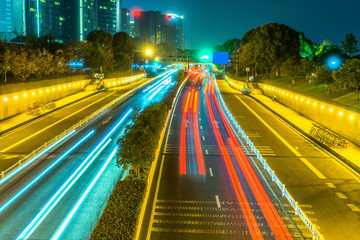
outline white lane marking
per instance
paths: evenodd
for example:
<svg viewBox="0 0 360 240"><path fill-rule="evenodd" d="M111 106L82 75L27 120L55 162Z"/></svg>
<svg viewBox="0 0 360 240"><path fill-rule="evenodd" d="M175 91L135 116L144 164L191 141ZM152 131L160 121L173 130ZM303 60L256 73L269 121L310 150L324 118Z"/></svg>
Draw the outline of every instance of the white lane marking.
<svg viewBox="0 0 360 240"><path fill-rule="evenodd" d="M352 209L351 210L356 212L360 212L360 208L354 204L347 204L348 207Z"/></svg>
<svg viewBox="0 0 360 240"><path fill-rule="evenodd" d="M111 115L110 117L103 121L102 124L104 125L108 123L109 123L109 121L113 118Z"/></svg>
<svg viewBox="0 0 360 240"><path fill-rule="evenodd" d="M213 173L211 168L209 168L210 176L213 177Z"/></svg>
<svg viewBox="0 0 360 240"><path fill-rule="evenodd" d="M205 137L203 136L202 137L202 138L205 142Z"/></svg>
<svg viewBox="0 0 360 240"><path fill-rule="evenodd" d="M322 179L326 179L326 177L310 163L307 159L303 158L301 154L289 143L282 137L270 126L252 109L243 101L237 96L235 94L235 96L252 114L259 119L259 121L263 123L279 140L295 155L319 178Z"/></svg>
<svg viewBox="0 0 360 240"><path fill-rule="evenodd" d="M205 153L206 151L206 155L208 155L208 150L206 148Z"/></svg>
<svg viewBox="0 0 360 240"><path fill-rule="evenodd" d="M202 125L201 127L200 125L200 129L203 129Z"/></svg>
<svg viewBox="0 0 360 240"><path fill-rule="evenodd" d="M218 208L221 208L220 201L218 195L215 195L216 203Z"/></svg>
<svg viewBox="0 0 360 240"><path fill-rule="evenodd" d="M324 183L330 188L336 188L336 186L332 183Z"/></svg>
<svg viewBox="0 0 360 240"><path fill-rule="evenodd" d="M198 119L201 121L201 118Z"/></svg>
<svg viewBox="0 0 360 240"><path fill-rule="evenodd" d="M344 194L340 192L336 192L336 195L341 199L347 199L347 198Z"/></svg>

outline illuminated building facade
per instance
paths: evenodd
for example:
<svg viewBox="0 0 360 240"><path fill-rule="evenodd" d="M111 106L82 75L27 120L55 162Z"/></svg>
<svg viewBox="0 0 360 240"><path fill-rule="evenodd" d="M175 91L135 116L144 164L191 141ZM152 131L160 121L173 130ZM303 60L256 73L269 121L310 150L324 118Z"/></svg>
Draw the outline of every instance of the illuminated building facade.
<svg viewBox="0 0 360 240"><path fill-rule="evenodd" d="M165 15L158 11L134 11L134 36L137 37L148 40L155 44L166 43L178 49L184 49L185 42L185 38L183 32L183 17L172 14Z"/></svg>

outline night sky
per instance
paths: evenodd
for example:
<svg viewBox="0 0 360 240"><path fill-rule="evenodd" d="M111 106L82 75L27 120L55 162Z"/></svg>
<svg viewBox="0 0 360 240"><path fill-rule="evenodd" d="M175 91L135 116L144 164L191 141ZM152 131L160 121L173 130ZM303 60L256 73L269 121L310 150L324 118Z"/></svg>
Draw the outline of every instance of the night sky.
<svg viewBox="0 0 360 240"><path fill-rule="evenodd" d="M195 49L211 49L216 45L221 44L228 39L235 38L241 38L245 32L257 26L272 22L282 23L291 27L300 32L304 32L306 37L317 43L321 43L325 39L335 44L339 45L347 33L354 33L360 42L360 0L277 0L248 0L244 1L238 0L134 0L123 0L123 7L133 9L136 7L145 11L152 10L158 10L164 13L172 13L184 16L184 31L186 39L186 48Z"/></svg>

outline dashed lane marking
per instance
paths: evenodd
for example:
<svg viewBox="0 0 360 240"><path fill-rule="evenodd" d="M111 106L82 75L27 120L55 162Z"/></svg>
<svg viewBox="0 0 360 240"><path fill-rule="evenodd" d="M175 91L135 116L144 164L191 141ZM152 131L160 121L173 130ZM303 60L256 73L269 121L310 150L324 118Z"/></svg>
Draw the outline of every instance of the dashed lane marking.
<svg viewBox="0 0 360 240"><path fill-rule="evenodd" d="M337 187L332 183L324 183L330 188L336 189L335 188Z"/></svg>
<svg viewBox="0 0 360 240"><path fill-rule="evenodd" d="M213 177L213 173L211 168L209 168L210 176Z"/></svg>
<svg viewBox="0 0 360 240"><path fill-rule="evenodd" d="M221 208L220 199L219 201L219 196L217 195L215 195L216 203L218 208L220 209Z"/></svg>
<svg viewBox="0 0 360 240"><path fill-rule="evenodd" d="M235 94L235 96L254 116L258 118L260 122L266 126L285 146L296 156L300 159L299 160L303 162L318 178L322 179L326 179L326 177L318 170L306 159L288 142L276 131L263 119L252 109L243 101L237 96Z"/></svg>
<svg viewBox="0 0 360 240"><path fill-rule="evenodd" d="M247 235L249 234L248 231L238 231L230 230L210 229L202 229L176 228L152 228L152 231L155 232L177 233L187 233L202 234L206 234L225 235Z"/></svg>
<svg viewBox="0 0 360 240"><path fill-rule="evenodd" d="M336 192L336 195L341 199L347 199L347 198L344 194L340 192Z"/></svg>
<svg viewBox="0 0 360 240"><path fill-rule="evenodd" d="M203 135L202 137L203 141L205 141L205 137Z"/></svg>
<svg viewBox="0 0 360 240"><path fill-rule="evenodd" d="M347 205L351 210L356 212L360 212L360 208L354 204L347 204Z"/></svg>
<svg viewBox="0 0 360 240"><path fill-rule="evenodd" d="M201 125L200 127L201 131L203 128Z"/></svg>
<svg viewBox="0 0 360 240"><path fill-rule="evenodd" d="M165 224L184 225L204 225L223 226L240 226L244 227L247 226L246 223L240 222L231 222L213 221L207 221L189 220L180 220L172 219L174 220L166 219L154 219L153 223L161 224Z"/></svg>
<svg viewBox="0 0 360 240"><path fill-rule="evenodd" d="M205 150L207 156L209 154L208 151L209 150Z"/></svg>

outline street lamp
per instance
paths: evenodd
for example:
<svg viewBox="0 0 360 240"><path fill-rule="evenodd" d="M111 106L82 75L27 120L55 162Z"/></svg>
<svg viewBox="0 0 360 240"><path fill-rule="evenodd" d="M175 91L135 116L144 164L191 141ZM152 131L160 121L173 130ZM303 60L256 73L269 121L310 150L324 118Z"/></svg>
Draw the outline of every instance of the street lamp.
<svg viewBox="0 0 360 240"><path fill-rule="evenodd" d="M151 57L152 51L151 49L147 49L146 52L147 56L148 54L150 58L150 55Z"/></svg>

